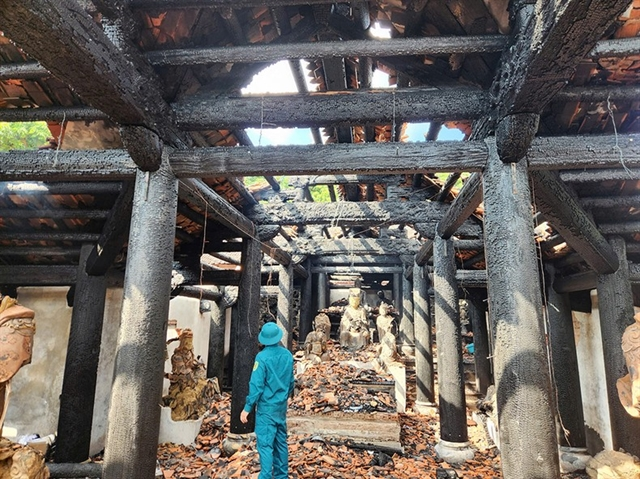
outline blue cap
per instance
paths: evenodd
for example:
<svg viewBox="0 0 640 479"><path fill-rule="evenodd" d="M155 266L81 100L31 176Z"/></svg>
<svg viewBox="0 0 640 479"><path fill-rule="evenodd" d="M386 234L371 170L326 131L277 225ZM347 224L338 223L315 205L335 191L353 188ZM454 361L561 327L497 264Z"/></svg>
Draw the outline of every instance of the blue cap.
<svg viewBox="0 0 640 479"><path fill-rule="evenodd" d="M266 322L263 326L259 334L258 339L260 343L266 346L277 344L283 336L283 332L281 328L275 323L271 322Z"/></svg>

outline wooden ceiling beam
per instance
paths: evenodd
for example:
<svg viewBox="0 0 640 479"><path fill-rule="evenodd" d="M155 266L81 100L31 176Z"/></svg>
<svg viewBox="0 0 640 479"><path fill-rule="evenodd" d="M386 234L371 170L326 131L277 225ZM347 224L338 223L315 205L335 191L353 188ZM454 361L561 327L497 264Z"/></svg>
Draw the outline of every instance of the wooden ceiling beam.
<svg viewBox="0 0 640 479"><path fill-rule="evenodd" d="M474 212L478 207L482 201L482 180L481 175L477 174L469 177L458 195L446 210L437 227L437 234L443 238L447 239L451 237Z"/></svg>
<svg viewBox="0 0 640 479"><path fill-rule="evenodd" d="M618 268L619 264L617 256L610 245L584 210L580 205L575 196L561 180L555 172L534 171L529 173L533 183L532 192L536 206L554 228L573 249L599 274L609 274L615 272Z"/></svg>
<svg viewBox="0 0 640 479"><path fill-rule="evenodd" d="M195 95L173 105L180 128L184 130L207 130L215 127L229 129L253 127L315 127L329 125L345 125L383 124L392 123L394 116L410 122L429 121L472 120L483 115L489 103L488 92L464 87L447 90L419 88L409 88L387 91L348 90L329 93L325 92L302 94L247 96L214 98Z"/></svg>
<svg viewBox="0 0 640 479"><path fill-rule="evenodd" d="M635 181L640 180L640 168L624 168L618 157L617 168L583 170L567 171L563 171L559 172L561 180L567 183L591 183L607 181ZM627 164L625 156L625 164ZM639 164L633 163L637 166Z"/></svg>
<svg viewBox="0 0 640 479"><path fill-rule="evenodd" d="M111 210L97 210L80 208L64 209L28 209L15 207L8 209L0 209L0 218L7 218L32 219L42 218L61 219L77 219L75 218L105 220L109 215Z"/></svg>
<svg viewBox="0 0 640 479"><path fill-rule="evenodd" d="M341 175L365 174L368 182L377 183L375 173L382 175L423 172L480 171L486 163L488 148L484 141L447 142L304 145L269 147L211 147L172 151L169 156L172 169L178 178L192 178L212 176L246 176L328 174ZM534 139L527 155L530 170L549 170L588 169L575 173L563 171L560 178L564 181L582 181L612 179L637 179L637 170L624 170L640 166L640 135L594 135L578 137L546 137ZM67 151L41 150L0 152L0 180L24 181L29 180L64 181L73 180L111 180L132 178L136 171L136 165L125 150L89 150ZM617 168L608 173L600 168ZM335 183L342 181L336 178Z"/></svg>
<svg viewBox="0 0 640 479"><path fill-rule="evenodd" d="M310 58L319 59L366 56L373 57L381 57L419 55L443 55L455 53L467 54L474 53L486 53L502 51L508 40L506 35L480 35L475 36L438 36L381 40L348 40L337 42L324 41L320 42L308 42L282 45L260 44L255 45L205 48L158 50L146 53L146 57L155 67L205 65L216 63L240 63L273 62L284 60L293 60Z"/></svg>
<svg viewBox="0 0 640 479"><path fill-rule="evenodd" d="M77 276L78 265L10 265L8 266L0 266L0 285L31 286L66 286L75 284Z"/></svg>
<svg viewBox="0 0 640 479"><path fill-rule="evenodd" d="M86 194L91 195L118 194L122 189L122 182L58 182L46 183L21 181L19 182L0 182L0 195L28 195L32 196L51 195L82 195Z"/></svg>
<svg viewBox="0 0 640 479"><path fill-rule="evenodd" d="M385 201L383 202L342 202L330 203L288 202L276 204L260 204L248 209L246 213L248 217L257 224L300 225L322 224L329 223L335 226L349 226L353 225L366 226L377 225L382 223L387 224L431 223L436 218L440 218L446 209L446 205L430 202L403 202Z"/></svg>

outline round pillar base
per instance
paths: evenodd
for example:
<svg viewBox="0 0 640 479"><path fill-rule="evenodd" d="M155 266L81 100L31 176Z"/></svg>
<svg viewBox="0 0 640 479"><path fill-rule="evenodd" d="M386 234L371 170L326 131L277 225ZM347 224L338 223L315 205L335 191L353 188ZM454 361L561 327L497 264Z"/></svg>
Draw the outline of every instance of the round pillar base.
<svg viewBox="0 0 640 479"><path fill-rule="evenodd" d="M460 464L465 462L465 461L473 459L475 451L471 447L469 442L453 442L445 441L441 439L435 447L436 455L441 459L451 464Z"/></svg>
<svg viewBox="0 0 640 479"><path fill-rule="evenodd" d="M254 433L242 434L228 433L227 437L222 441L222 449L226 455L231 456L236 452L243 446L249 444L254 436Z"/></svg>
<svg viewBox="0 0 640 479"><path fill-rule="evenodd" d="M592 458L588 453L586 448L560 446L559 448L560 468L562 473L571 473L585 470L587 462Z"/></svg>
<svg viewBox="0 0 640 479"><path fill-rule="evenodd" d="M437 411L437 404L433 402L423 401L417 401L414 403L413 410L418 414L428 416L434 416Z"/></svg>

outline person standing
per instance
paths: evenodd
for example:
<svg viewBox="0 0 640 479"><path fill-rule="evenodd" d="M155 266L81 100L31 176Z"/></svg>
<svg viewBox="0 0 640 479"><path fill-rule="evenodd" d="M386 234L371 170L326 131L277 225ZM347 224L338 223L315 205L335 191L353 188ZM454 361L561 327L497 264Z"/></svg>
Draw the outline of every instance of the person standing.
<svg viewBox="0 0 640 479"><path fill-rule="evenodd" d="M243 424L248 422L248 415L255 409L255 431L261 469L258 479L288 479L288 453L286 415L289 397L294 390L293 359L291 352L279 343L283 335L283 331L273 322L264 323L257 340L266 347L256 355L249 385L249 393L246 399L244 408L240 415L240 420Z"/></svg>

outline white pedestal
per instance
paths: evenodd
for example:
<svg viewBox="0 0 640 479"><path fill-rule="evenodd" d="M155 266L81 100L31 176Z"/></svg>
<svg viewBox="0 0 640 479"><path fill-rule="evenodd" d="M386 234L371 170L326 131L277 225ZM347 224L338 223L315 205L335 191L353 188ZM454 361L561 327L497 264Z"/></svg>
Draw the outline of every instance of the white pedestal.
<svg viewBox="0 0 640 479"><path fill-rule="evenodd" d="M194 443L196 438L199 433L202 422L202 418L194 420L174 421L171 418L171 408L167 407L161 407L160 431L158 441L160 443L172 443L186 445L190 445Z"/></svg>

